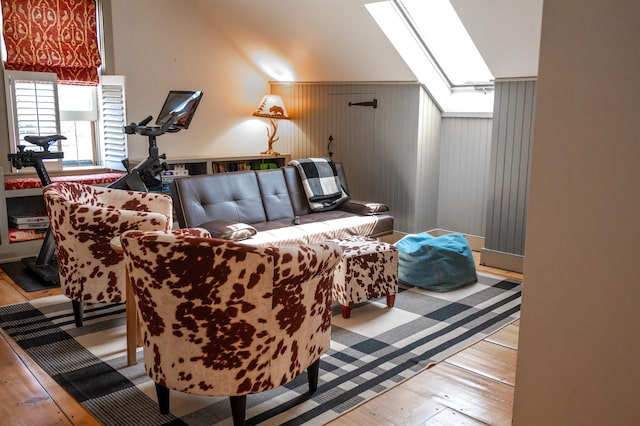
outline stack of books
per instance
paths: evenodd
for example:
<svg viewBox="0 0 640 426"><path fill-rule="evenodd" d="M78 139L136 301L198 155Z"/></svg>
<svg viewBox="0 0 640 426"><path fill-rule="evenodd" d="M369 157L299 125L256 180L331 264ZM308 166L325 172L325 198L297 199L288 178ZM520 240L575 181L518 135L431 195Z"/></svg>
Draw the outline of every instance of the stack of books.
<svg viewBox="0 0 640 426"><path fill-rule="evenodd" d="M13 242L43 239L49 227L50 222L48 216L45 214L8 214L9 224L9 241Z"/></svg>
<svg viewBox="0 0 640 426"><path fill-rule="evenodd" d="M16 229L45 229L49 227L49 217L45 214L32 214L16 215L8 214L9 223L10 227Z"/></svg>

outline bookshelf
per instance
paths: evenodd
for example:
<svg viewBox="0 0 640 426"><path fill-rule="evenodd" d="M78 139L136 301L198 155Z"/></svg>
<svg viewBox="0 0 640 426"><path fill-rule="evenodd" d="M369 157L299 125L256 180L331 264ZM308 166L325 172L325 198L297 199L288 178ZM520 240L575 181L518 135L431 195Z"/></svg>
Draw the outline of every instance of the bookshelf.
<svg viewBox="0 0 640 426"><path fill-rule="evenodd" d="M32 239L17 242L11 242L11 240L19 237L14 231L10 231L9 220L10 216L18 217L29 211L35 210L46 213L41 188L33 189L24 189L9 191L4 190L5 185L4 178L4 171L0 167L0 188L2 188L2 194L0 197L0 261L4 262L18 260L24 257L35 256L39 251L42 244L42 239L34 236ZM24 230L23 234L27 234L33 231L29 230Z"/></svg>
<svg viewBox="0 0 640 426"><path fill-rule="evenodd" d="M188 171L189 175L222 173L246 170L257 170L281 167L287 165L290 160L290 154L282 154L278 156L252 155L245 156L195 157L176 157L168 158L166 161L170 169L176 167L183 167Z"/></svg>
<svg viewBox="0 0 640 426"><path fill-rule="evenodd" d="M287 155L283 155L279 156L267 156L224 159L218 159L211 161L211 169L213 174L238 171L253 170L263 170L283 167L288 164L290 157Z"/></svg>

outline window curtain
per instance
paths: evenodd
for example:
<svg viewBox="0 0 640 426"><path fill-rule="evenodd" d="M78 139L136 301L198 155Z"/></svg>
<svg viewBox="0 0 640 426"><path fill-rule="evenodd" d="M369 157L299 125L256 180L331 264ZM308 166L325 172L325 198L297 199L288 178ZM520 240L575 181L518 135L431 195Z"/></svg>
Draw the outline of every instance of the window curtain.
<svg viewBox="0 0 640 426"><path fill-rule="evenodd" d="M102 64L98 46L96 24L96 0L2 0L3 34L8 58L3 66L8 70L15 70L57 73L58 83L81 85L98 85L98 67Z"/></svg>

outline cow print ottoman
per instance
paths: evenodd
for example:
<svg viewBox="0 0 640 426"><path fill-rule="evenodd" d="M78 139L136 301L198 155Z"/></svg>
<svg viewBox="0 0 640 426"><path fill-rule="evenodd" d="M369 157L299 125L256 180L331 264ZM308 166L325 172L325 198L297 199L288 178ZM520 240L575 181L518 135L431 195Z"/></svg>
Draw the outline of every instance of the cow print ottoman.
<svg viewBox="0 0 640 426"><path fill-rule="evenodd" d="M393 245L365 237L352 237L335 241L342 247L344 256L337 266L334 273L334 284L332 290L333 301L340 303L342 307L342 318L350 318L352 304L366 301L385 296L388 307L393 307L398 288L398 251Z"/></svg>

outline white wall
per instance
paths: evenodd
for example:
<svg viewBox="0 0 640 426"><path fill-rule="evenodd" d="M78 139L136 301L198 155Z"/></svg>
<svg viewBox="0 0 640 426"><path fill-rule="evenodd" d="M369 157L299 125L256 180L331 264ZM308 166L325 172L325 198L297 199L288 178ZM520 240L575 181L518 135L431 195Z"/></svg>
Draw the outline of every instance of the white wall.
<svg viewBox="0 0 640 426"><path fill-rule="evenodd" d="M220 37L211 23L191 2L164 0L112 0L115 66L114 73L126 75L127 103L127 121L140 121L148 115L156 117L169 90L203 90L204 96L189 129L178 133L161 136L158 140L160 151L172 157L208 155L229 155L256 154L266 147L265 122L251 116L264 94L269 92L268 78ZM129 136L129 153L131 158L144 158L147 152L147 141L144 136Z"/></svg>
<svg viewBox="0 0 640 426"><path fill-rule="evenodd" d="M638 263L640 228L640 102L640 54L640 3L634 0L583 0L576 1L544 1L540 64L533 145L531 186L526 243L525 276L514 408L514 425L631 425L639 422L638 385L640 381L640 324Z"/></svg>

